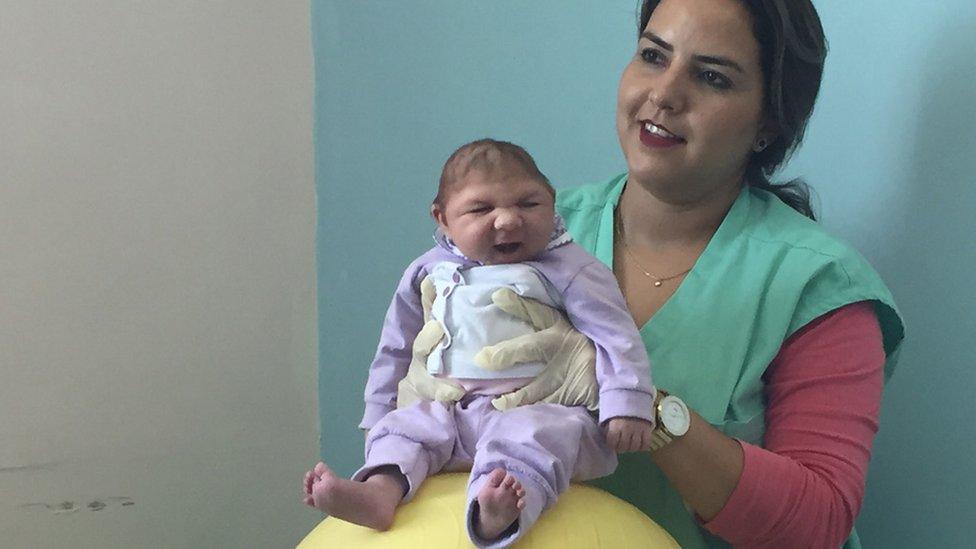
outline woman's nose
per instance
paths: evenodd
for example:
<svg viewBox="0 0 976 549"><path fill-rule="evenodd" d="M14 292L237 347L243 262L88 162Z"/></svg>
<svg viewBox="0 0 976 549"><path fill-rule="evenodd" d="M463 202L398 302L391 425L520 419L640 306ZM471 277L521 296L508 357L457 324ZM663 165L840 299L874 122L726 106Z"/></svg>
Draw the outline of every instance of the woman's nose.
<svg viewBox="0 0 976 549"><path fill-rule="evenodd" d="M494 226L496 230L503 230L507 231L516 229L520 227L522 223L521 216L513 210L507 209L499 209L496 214Z"/></svg>
<svg viewBox="0 0 976 549"><path fill-rule="evenodd" d="M648 100L660 110L675 111L679 111L684 108L686 100L685 96L686 92L680 72L673 67L669 67L667 70L660 73L651 81L648 90Z"/></svg>

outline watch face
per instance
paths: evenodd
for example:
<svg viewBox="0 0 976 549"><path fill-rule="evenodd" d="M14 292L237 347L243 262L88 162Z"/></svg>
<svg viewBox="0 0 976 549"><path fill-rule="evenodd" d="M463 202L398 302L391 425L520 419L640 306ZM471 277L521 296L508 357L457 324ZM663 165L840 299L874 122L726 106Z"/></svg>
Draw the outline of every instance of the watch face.
<svg viewBox="0 0 976 549"><path fill-rule="evenodd" d="M681 436L686 433L690 425L690 415L685 406L678 400L669 396L662 400L660 414L661 420L667 430L676 436Z"/></svg>

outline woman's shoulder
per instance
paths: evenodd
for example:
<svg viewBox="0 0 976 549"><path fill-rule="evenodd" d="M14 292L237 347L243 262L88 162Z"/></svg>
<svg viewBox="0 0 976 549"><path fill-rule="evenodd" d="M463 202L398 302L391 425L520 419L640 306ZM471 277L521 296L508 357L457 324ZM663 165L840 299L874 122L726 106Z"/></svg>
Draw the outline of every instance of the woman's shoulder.
<svg viewBox="0 0 976 549"><path fill-rule="evenodd" d="M741 232L749 247L755 251L761 251L760 256L770 258L772 268L796 280L806 279L831 280L834 287L826 292L838 292L840 288L865 287L888 294L881 277L855 247L790 207L773 194L763 190L750 189L750 209L746 223Z"/></svg>
<svg viewBox="0 0 976 549"><path fill-rule="evenodd" d="M585 185L557 191L556 202L556 210L565 222L567 228L575 240L586 249L592 251L596 248L597 229L607 213L608 207L612 209L619 197L626 174L622 174L599 183Z"/></svg>
<svg viewBox="0 0 976 549"><path fill-rule="evenodd" d="M626 174L620 174L601 182L583 185L570 188L557 190L556 207L562 216L566 211L570 215L575 212L596 211L601 211L611 199Z"/></svg>
<svg viewBox="0 0 976 549"><path fill-rule="evenodd" d="M885 335L886 350L891 351L903 337L904 329L892 295L880 275L869 262L855 247L828 231L821 225L797 212L767 191L751 189L752 205L747 225L743 232L750 245L764 248L766 253L760 255L773 258L771 267L776 271L768 281L773 291L776 287L797 286L802 296L790 330L790 334L820 315L857 301L874 301Z"/></svg>
<svg viewBox="0 0 976 549"><path fill-rule="evenodd" d="M836 261L870 267L866 261L852 245L827 230L819 223L798 212L767 191L756 189L750 189L752 206L744 233L752 240L766 245L791 251L800 256L814 256L826 261Z"/></svg>

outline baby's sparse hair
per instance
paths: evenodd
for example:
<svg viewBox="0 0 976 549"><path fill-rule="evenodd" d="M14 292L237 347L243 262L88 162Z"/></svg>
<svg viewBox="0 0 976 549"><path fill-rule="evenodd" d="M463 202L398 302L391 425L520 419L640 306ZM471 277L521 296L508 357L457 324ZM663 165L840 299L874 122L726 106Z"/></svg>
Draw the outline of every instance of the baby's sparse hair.
<svg viewBox="0 0 976 549"><path fill-rule="evenodd" d="M485 138L468 143L458 148L447 160L441 175L437 194L433 203L442 209L450 189L463 180L466 175L473 170L478 170L487 175L494 175L500 171L527 176L541 183L554 199L555 191L546 177L538 168L533 159L525 149L510 142Z"/></svg>

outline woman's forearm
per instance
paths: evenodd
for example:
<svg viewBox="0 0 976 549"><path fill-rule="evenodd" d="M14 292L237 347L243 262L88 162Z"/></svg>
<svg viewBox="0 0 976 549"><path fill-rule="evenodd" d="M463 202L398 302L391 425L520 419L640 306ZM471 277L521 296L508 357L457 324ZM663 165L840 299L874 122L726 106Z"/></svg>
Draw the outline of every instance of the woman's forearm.
<svg viewBox="0 0 976 549"><path fill-rule="evenodd" d="M762 448L728 438L695 414L688 434L657 452L654 459L708 530L738 547L839 547L849 534L863 499L865 476L877 423L883 377L884 354L879 327L870 303L851 304L816 320L789 340L767 372L766 431Z"/></svg>
<svg viewBox="0 0 976 549"><path fill-rule="evenodd" d="M743 451L739 441L726 436L693 411L688 432L668 445L652 453L652 458L690 508L705 521L710 520L722 510L737 485L743 470Z"/></svg>

